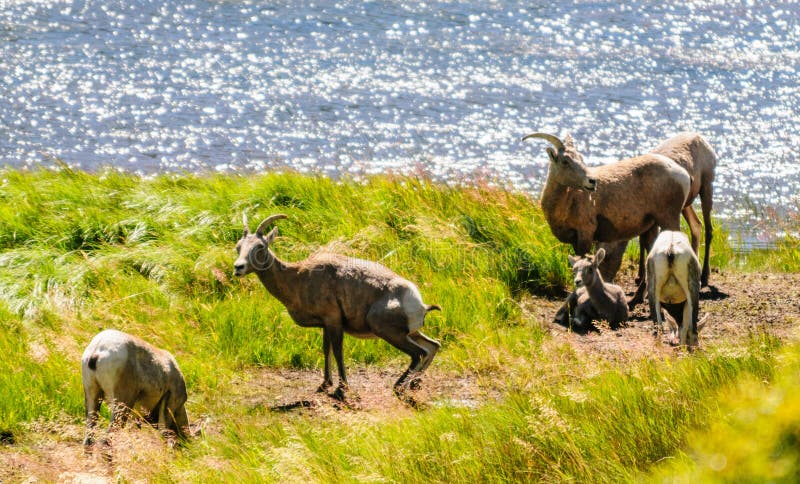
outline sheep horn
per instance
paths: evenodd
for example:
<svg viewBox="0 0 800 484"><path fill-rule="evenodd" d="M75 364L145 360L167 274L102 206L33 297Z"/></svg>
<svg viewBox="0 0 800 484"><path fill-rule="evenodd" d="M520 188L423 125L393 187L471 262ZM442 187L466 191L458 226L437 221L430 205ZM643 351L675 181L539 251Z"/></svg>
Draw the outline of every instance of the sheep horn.
<svg viewBox="0 0 800 484"><path fill-rule="evenodd" d="M248 235L249 233L248 217L247 217L246 213L243 212L243 219L244 231L244 235Z"/></svg>
<svg viewBox="0 0 800 484"><path fill-rule="evenodd" d="M281 214L276 214L270 216L263 221L261 223L258 227L256 231L256 235L262 236L265 229L272 223L277 220L282 219L288 218L287 215Z"/></svg>
<svg viewBox="0 0 800 484"><path fill-rule="evenodd" d="M544 139L548 141L559 150L564 150L565 146L563 142L557 137L553 135L544 133L537 132L526 135L522 138L522 142L530 138L539 138Z"/></svg>

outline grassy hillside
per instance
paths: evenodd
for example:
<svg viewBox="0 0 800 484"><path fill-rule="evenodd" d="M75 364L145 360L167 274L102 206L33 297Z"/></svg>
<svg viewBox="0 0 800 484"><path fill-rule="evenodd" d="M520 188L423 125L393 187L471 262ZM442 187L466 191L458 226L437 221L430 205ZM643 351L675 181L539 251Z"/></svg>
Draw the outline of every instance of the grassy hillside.
<svg viewBox="0 0 800 484"><path fill-rule="evenodd" d="M174 353L188 381L190 416L210 422L202 436L173 451L155 443L148 455L102 470L107 476L172 481L230 480L465 481L551 480L614 481L640 478L651 472L696 472L689 439L727 424L725 432L746 432L727 420L728 411L717 398L752 382L770 382L794 363L794 349L768 334L757 332L736 346L711 346L697 355L627 361L592 361L549 333L544 319L523 302L533 296L560 297L569 286L568 249L553 238L535 202L523 195L496 188L450 188L415 179L378 177L359 183L293 174L249 176L168 176L144 179L111 171L97 175L67 170L24 173L6 169L0 178L0 437L0 458L38 460L43 438L78 447L83 408L78 361L85 345L99 329L115 328L132 333ZM376 260L418 283L426 302L441 305L445 311L429 315L425 330L444 344L431 369L442 379L465 378L486 395L477 404L462 405L457 398L431 402L425 409L386 414L377 409L344 409L335 417L312 413L279 413L241 397L243 385L274 369L314 369L321 382L321 332L299 328L253 276L237 280L231 276L243 211L254 224L272 213L286 213L274 251L292 261L320 249ZM379 369L390 384L408 362L384 341L345 339L347 368ZM800 254L796 241L789 240L778 250L739 260L721 236L716 238L712 266L797 271ZM678 467L662 468L664 459L677 456ZM24 467L5 476L11 481L25 474Z"/></svg>

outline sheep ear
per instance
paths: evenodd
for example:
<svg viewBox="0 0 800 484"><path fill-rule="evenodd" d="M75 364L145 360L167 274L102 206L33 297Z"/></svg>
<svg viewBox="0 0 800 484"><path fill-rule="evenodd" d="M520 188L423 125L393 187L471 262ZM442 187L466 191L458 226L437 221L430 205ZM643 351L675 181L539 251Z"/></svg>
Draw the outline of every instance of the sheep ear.
<svg viewBox="0 0 800 484"><path fill-rule="evenodd" d="M574 148L574 142L572 137L571 134L568 133L565 137L564 139L564 143L565 147L569 147Z"/></svg>
<svg viewBox="0 0 800 484"><path fill-rule="evenodd" d="M243 213L243 218L244 234L245 236L249 234L249 231L248 218L246 214L247 213Z"/></svg>
<svg viewBox="0 0 800 484"><path fill-rule="evenodd" d="M599 265L603 260L605 258L606 252L604 248L600 248L597 252L594 260L595 266Z"/></svg>
<svg viewBox="0 0 800 484"><path fill-rule="evenodd" d="M277 235L278 233L278 227L274 227L264 238L267 245L271 244L274 239Z"/></svg>
<svg viewBox="0 0 800 484"><path fill-rule="evenodd" d="M553 147L547 147L546 150L551 162L554 163L557 161L557 154Z"/></svg>
<svg viewBox="0 0 800 484"><path fill-rule="evenodd" d="M578 257L574 257L570 255L568 255L568 261L571 266L574 266L575 264L579 259Z"/></svg>

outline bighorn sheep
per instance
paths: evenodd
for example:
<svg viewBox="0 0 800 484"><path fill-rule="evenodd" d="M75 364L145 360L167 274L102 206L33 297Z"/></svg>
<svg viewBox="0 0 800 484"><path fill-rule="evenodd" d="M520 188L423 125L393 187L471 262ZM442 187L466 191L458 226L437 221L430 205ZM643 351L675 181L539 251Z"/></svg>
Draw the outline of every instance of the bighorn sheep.
<svg viewBox="0 0 800 484"><path fill-rule="evenodd" d="M600 248L594 257L575 257L569 256L569 261L572 265L575 276L576 295L577 299L573 319L575 325L585 327L594 320L601 319L607 320L612 328L616 328L619 324L627 321L629 316L626 297L622 288L616 285L604 282L598 267L602 262L606 254L604 249Z"/></svg>
<svg viewBox="0 0 800 484"><path fill-rule="evenodd" d="M331 254L315 254L305 260L293 263L281 261L269 247L277 233L277 226L264 236L264 231L275 221L287 217L279 214L266 218L258 227L255 233L250 233L246 214L244 218L244 233L236 246L238 257L234 264L235 275L240 277L255 272L267 290L285 306L293 320L302 327L319 327L323 328L324 380L317 391L324 391L332 386L330 355L332 350L337 363L340 381L335 396L342 398L348 386L344 367L342 350L344 333L363 338L380 337L411 357L411 364L395 383L395 393L399 396L406 387L417 382L419 376L430 364L441 344L419 332L426 315L430 310L440 310L440 306L424 304L418 288L411 282L399 276L387 268L374 262Z"/></svg>
<svg viewBox="0 0 800 484"><path fill-rule="evenodd" d="M683 215L690 227L692 248L699 257L699 244L701 224L692 206L693 201L700 195L705 233L705 247L703 263L700 279L702 286L707 286L710 272L709 261L709 254L713 232L711 217L713 189L712 185L714 178L717 159L714 151L702 136L697 133L689 132L683 132L659 144L652 152L666 156L682 166L690 175L692 179L691 188L683 210Z"/></svg>
<svg viewBox="0 0 800 484"><path fill-rule="evenodd" d="M82 379L84 391L87 427L84 445L89 447L94 441L94 433L101 401L105 400L112 412L109 432L115 427L124 425L131 411L142 410L145 420L161 429L172 430L180 437L188 436L188 417L184 405L187 399L185 381L176 361L169 352L157 348L138 338L116 330L104 330L95 336L86 348L82 357Z"/></svg>
<svg viewBox="0 0 800 484"><path fill-rule="evenodd" d="M553 144L546 149L551 162L541 197L541 206L552 232L558 240L571 245L576 255L586 255L594 242L607 243L610 254L600 269L605 281L612 282L619 267L625 243L632 238L650 231L653 227L670 230L679 230L681 214L691 187L691 179L686 170L664 155L648 154L592 168L586 167L581 154L576 150L571 136L567 135L563 142L555 136L543 133L531 133L521 139L542 138ZM638 302L643 294L645 285L641 284L630 304Z"/></svg>
<svg viewBox="0 0 800 484"><path fill-rule="evenodd" d="M713 182L716 163L716 155L703 137L697 133L684 132L666 140L657 146L651 153L664 155L676 162L688 172L691 178L691 188L682 212L690 228L693 251L699 256L699 245L701 226L705 226L705 248L701 281L701 286L707 286L710 272L709 261L709 253L713 232L710 214L712 207ZM658 227L654 227L640 235L640 255L638 275L636 279L637 285L644 281L645 265L647 250L652 244L658 234ZM608 247L609 251L608 257L621 261L627 242ZM702 225L691 205L699 194L704 220Z"/></svg>
<svg viewBox="0 0 800 484"><path fill-rule="evenodd" d="M699 308L700 266L699 261L690 244L688 237L680 231L663 231L658 235L647 258L647 286L651 317L659 328L663 327L661 308L662 303L671 317L667 319L670 325L670 342L675 345L678 328L680 328L680 344L692 347L698 344L698 333L702 325L698 321Z"/></svg>

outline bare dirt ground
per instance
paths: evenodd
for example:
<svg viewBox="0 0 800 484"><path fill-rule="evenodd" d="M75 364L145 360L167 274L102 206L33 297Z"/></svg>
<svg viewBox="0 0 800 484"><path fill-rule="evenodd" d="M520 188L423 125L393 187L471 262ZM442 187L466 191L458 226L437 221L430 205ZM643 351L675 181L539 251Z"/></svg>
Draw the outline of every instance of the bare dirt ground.
<svg viewBox="0 0 800 484"><path fill-rule="evenodd" d="M383 368L350 368L348 376L351 388L344 401L334 398L332 389L326 393L314 392L321 381L321 370L286 370L264 369L246 371L230 387L234 390L227 396L233 405L244 407L248 413L284 413L297 418L332 419L354 424L412 415L420 407L452 406L472 408L502 396L504 379L467 374L448 373L432 366L425 375L421 388L411 393L413 400L409 405L394 396L392 386L405 364L404 360ZM83 428L66 415L60 421L36 422L30 425L21 443L0 443L0 483L23 482L110 482L120 476L136 476L135 469L144 462L169 462L173 449L153 430L129 428L114 437L114 460L110 464L101 455L85 456L82 448ZM800 336L800 274L730 273L711 273L711 287L701 291L701 314L709 313L708 323L700 336L701 348L745 342L753 333L765 333L785 340ZM596 330L581 334L556 324L546 324L553 337L547 344L570 345L578 356L622 363L638 359L668 357L682 351L667 344L664 334L656 334L646 305L640 305L634 311L631 320L621 328L612 331L602 322L596 324ZM562 301L531 297L523 301L522 306L534 320L550 322ZM196 415L195 430L211 435L223 432L219 419ZM626 290L633 290L633 272L628 268L617 281Z"/></svg>
<svg viewBox="0 0 800 484"><path fill-rule="evenodd" d="M734 273L716 272L711 274L710 287L702 288L700 296L700 317L708 313L707 323L699 336L701 348L726 344L734 344L746 341L751 334L766 334L784 340L800 336L800 274ZM595 323L595 329L588 332L574 331L557 324L549 324L554 340L565 339L579 352L594 358L602 358L613 361L622 361L674 354L681 350L668 344L663 332L656 334L654 323L650 320L648 304L644 303L636 307L627 323L617 330L612 330L603 322ZM563 302L533 298L525 303L527 309L545 321L550 321ZM616 283L626 289L629 297L634 293L634 272L630 269L621 274Z"/></svg>

